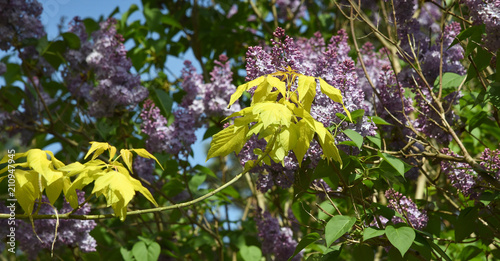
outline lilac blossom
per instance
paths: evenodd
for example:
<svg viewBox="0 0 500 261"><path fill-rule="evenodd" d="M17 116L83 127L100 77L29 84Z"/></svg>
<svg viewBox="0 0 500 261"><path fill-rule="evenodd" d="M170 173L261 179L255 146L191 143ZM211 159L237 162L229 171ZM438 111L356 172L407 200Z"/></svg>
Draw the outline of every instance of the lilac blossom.
<svg viewBox="0 0 500 261"><path fill-rule="evenodd" d="M0 62L0 76L6 73L7 69L6 64L2 62Z"/></svg>
<svg viewBox="0 0 500 261"><path fill-rule="evenodd" d="M147 100L144 104L143 109L140 115L142 119L142 131L150 137L146 141L146 148L152 152L164 152L176 155L183 152L183 155L187 156L191 150L190 146L196 141L194 122L196 120L190 112L183 109L180 109L174 112L174 122L168 126L168 122L166 118L161 115L159 109L151 100Z"/></svg>
<svg viewBox="0 0 500 261"><path fill-rule="evenodd" d="M146 185L148 187L160 185L159 186L161 189L161 184L158 184L154 174L155 164L155 160L153 159L145 158L140 156L136 156L133 162L133 169L134 173L138 175L141 178L147 181L152 186ZM154 190L151 187L150 191Z"/></svg>
<svg viewBox="0 0 500 261"><path fill-rule="evenodd" d="M255 220L257 224L258 231L258 235L262 242L262 254L274 254L275 260L279 261L284 260L288 260L293 254L298 243L293 237L293 231L288 227L280 227L278 220L270 215L267 211L262 214L258 214ZM296 261L301 260L303 254L301 250L301 252L295 256L292 260Z"/></svg>
<svg viewBox="0 0 500 261"><path fill-rule="evenodd" d="M403 216L407 223L416 229L423 229L427 225L428 219L427 214L425 210L420 211L412 200L391 188L385 192L385 195L388 200L388 207L396 211ZM405 222L399 217L393 217L391 221L394 223L398 223Z"/></svg>
<svg viewBox="0 0 500 261"><path fill-rule="evenodd" d="M233 74L230 69L230 65L227 56L221 55L218 61L214 62L216 66L210 73L211 78L209 83L204 83L202 75L198 74L195 69L189 61L185 61L185 67L182 71L182 81L181 86L186 93L182 100L173 113L174 117L174 121L171 125L167 125L167 120L160 113L159 109L150 101L146 102L141 113L141 117L143 121L142 128L143 132L149 135L146 145L148 149L154 152L166 152L175 155L181 153L187 157L191 151L191 146L196 140L195 129L209 125L209 118L214 117L228 116L234 112L240 110L239 104L235 104L229 109L227 108L231 94L236 91L236 87L231 83Z"/></svg>
<svg viewBox="0 0 500 261"><path fill-rule="evenodd" d="M305 16L307 9L305 5L305 3L301 3L301 0L277 0L276 3L278 14L278 19L285 20L285 21L290 20L293 18L295 19L299 19Z"/></svg>
<svg viewBox="0 0 500 261"><path fill-rule="evenodd" d="M479 195L476 190L475 192L477 174L471 167L469 164L461 162L443 161L441 163L441 171L447 176L451 183L453 187L457 188L461 192L466 196L471 196L475 198ZM447 148L444 148L441 152L447 155L458 157L458 155L451 151Z"/></svg>
<svg viewBox="0 0 500 261"><path fill-rule="evenodd" d="M107 116L111 115L116 107L122 106L127 108L134 107L140 102L147 98L148 92L146 88L140 85L140 75L133 75L129 71L132 66L130 59L126 55L127 52L123 43L124 38L116 33L116 19L109 19L100 23L100 29L92 34L94 44L91 53L86 57L86 61L93 70L98 84L91 92L91 100L89 106L89 111L92 116L99 117Z"/></svg>
<svg viewBox="0 0 500 261"><path fill-rule="evenodd" d="M484 46L492 52L496 52L500 47L500 1L496 0L465 0L461 1L469 8L469 13L472 19L475 24L485 24L485 33L483 36L483 40Z"/></svg>
<svg viewBox="0 0 500 261"><path fill-rule="evenodd" d="M56 219L40 219L34 221L34 225L36 233L43 242L40 241L33 232L33 228L29 222L21 221L17 222L19 233L16 233L16 238L19 243L20 249L27 254L30 259L35 259L39 251L43 249L51 249L55 233ZM78 247L84 252L91 252L96 251L96 240L88 233L96 227L96 222L92 220L63 219L65 220L59 220L59 224L56 242L54 248L62 248L63 246ZM43 195L42 203L37 214L54 214L54 210L49 204L47 198ZM90 205L86 204L73 213L77 215L82 215L90 213ZM58 210L58 214L64 214L73 210L67 201L64 201L62 209ZM85 201L85 193L82 191L77 192L79 205ZM35 205L34 209L38 209Z"/></svg>
<svg viewBox="0 0 500 261"><path fill-rule="evenodd" d="M40 19L43 9L42 5L36 0L14 0L6 1L0 1L0 50L7 51L12 47L18 47L25 39L34 38L38 39L46 35L45 31Z"/></svg>
<svg viewBox="0 0 500 261"><path fill-rule="evenodd" d="M182 101L181 106L192 113L196 118L200 118L197 125L206 124L204 119L212 117L228 116L233 113L240 110L239 104L234 104L229 109L227 108L231 95L236 91L236 87L231 83L233 74L230 68L230 64L226 55L220 55L219 60L214 61L215 65L214 69L210 73L210 83L203 83L203 76L195 72L196 70L189 61L185 61L185 67L182 71L183 82L181 85L186 93Z"/></svg>

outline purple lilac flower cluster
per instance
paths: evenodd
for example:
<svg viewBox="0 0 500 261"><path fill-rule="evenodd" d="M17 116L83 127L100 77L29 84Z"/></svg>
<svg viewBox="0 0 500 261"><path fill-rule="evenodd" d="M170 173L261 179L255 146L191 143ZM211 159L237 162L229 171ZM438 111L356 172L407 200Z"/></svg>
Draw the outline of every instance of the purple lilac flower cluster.
<svg viewBox="0 0 500 261"><path fill-rule="evenodd" d="M427 214L425 210L420 211L412 200L391 188L385 192L385 196L388 200L388 207L396 211L404 217L409 224L416 229L420 229L424 228L427 224L428 218ZM394 223L398 223L405 222L399 217L393 217L391 221Z"/></svg>
<svg viewBox="0 0 500 261"><path fill-rule="evenodd" d="M305 5L304 1L298 0L277 0L276 3L277 8L278 12L278 19L284 20L286 21L292 19L292 18L299 19L305 16L307 9Z"/></svg>
<svg viewBox="0 0 500 261"><path fill-rule="evenodd" d="M481 163L479 164L489 171L493 173L494 173L494 177L498 180L500 180L500 149L492 150L488 148L486 148L480 157Z"/></svg>
<svg viewBox="0 0 500 261"><path fill-rule="evenodd" d="M173 123L168 126L168 122L166 118L162 116L159 109L151 100L147 100L144 104L140 115L142 119L142 131L150 137L146 141L146 148L151 152L164 152L176 155L182 152L186 155L190 152L190 145L196 141L196 137L194 133L194 128L193 124L195 118L181 110L174 112L175 119Z"/></svg>
<svg viewBox="0 0 500 261"><path fill-rule="evenodd" d="M140 102L147 98L148 92L146 88L140 85L140 75L134 75L129 72L132 66L130 59L126 55L127 52L122 42L124 41L123 37L116 32L116 25L117 21L114 19L109 19L100 23L100 29L92 34L94 44L91 53L86 57L86 61L95 73L95 77L98 82L97 86L92 90L91 95L92 100L89 105L89 111L92 116L99 117L111 115L115 108L119 106L130 107L134 107Z"/></svg>
<svg viewBox="0 0 500 261"><path fill-rule="evenodd" d="M478 194L476 189L476 179L477 175L475 171L471 167L469 164L460 162L442 161L441 164L441 169L443 173L447 175L448 178L451 182L452 186L456 188L466 196L478 197ZM458 157L459 156L447 148L444 148L441 152L447 155Z"/></svg>
<svg viewBox="0 0 500 261"><path fill-rule="evenodd" d="M183 77L182 87L186 93L182 101L181 106L194 114L196 118L202 117L197 122L200 124L207 124L204 119L212 117L228 116L233 113L240 110L239 104L232 105L230 109L227 108L231 95L236 91L236 87L231 83L233 74L230 68L230 64L227 56L223 54L219 56L219 60L214 61L215 65L210 75L210 83L203 83L203 76L197 73L193 65L188 61L185 62L185 67L182 71L182 79Z"/></svg>
<svg viewBox="0 0 500 261"><path fill-rule="evenodd" d="M122 42L124 41L123 37L116 32L116 20L112 18L100 23L100 29L92 33L91 41L86 32L83 22L76 16L71 23L70 31L78 36L81 42L81 48L78 50L68 50L65 55L69 66L64 69L62 74L68 89L75 97L84 99L89 105L89 114L94 117L103 117L113 115L115 109L132 109L140 102L147 98L148 94L148 90L140 84L140 76L129 73L132 66L130 59L126 55L127 52ZM97 84L95 87L91 79L92 72Z"/></svg>
<svg viewBox="0 0 500 261"><path fill-rule="evenodd" d="M288 227L280 227L278 219L272 217L270 213L266 211L262 214L259 213L255 220L257 224L258 231L258 235L262 242L262 254L274 254L275 258L274 260L280 261L283 260L288 260L293 254L298 243L293 237L293 231ZM303 254L300 251L292 260L296 261L301 260Z"/></svg>
<svg viewBox="0 0 500 261"><path fill-rule="evenodd" d="M17 223L19 233L16 233L16 238L19 242L20 249L27 254L30 259L35 259L40 250L45 249L51 249L55 234L56 223L56 219L42 219L33 221L36 233L43 242L41 242L33 232L33 228L29 222L19 221ZM54 247L56 249L66 246L71 247L78 247L84 252L91 252L96 251L96 240L88 233L95 228L96 224L95 220L79 220L59 220L59 226L57 229L57 238ZM54 214L54 210L45 196L43 196L41 205L37 214ZM90 205L86 204L73 213L79 215L89 214L90 210ZM61 214L67 213L73 210L67 201L65 201L62 208L57 212ZM82 191L77 192L79 205L85 201L85 193ZM38 209L36 205L34 209Z"/></svg>
<svg viewBox="0 0 500 261"><path fill-rule="evenodd" d="M139 156L136 156L133 162L133 167L134 173L154 186L156 185L160 185L161 184L157 184L154 173L155 165L155 161L154 159L150 159ZM149 190L152 191L152 188ZM149 187L148 185L145 186Z"/></svg>
<svg viewBox="0 0 500 261"><path fill-rule="evenodd" d="M416 1L411 0L409 1L394 1L394 6L396 17L398 24L398 34L401 41L401 46L406 53L406 57L413 62L416 58L420 65L424 79L419 78L415 71L410 67L405 68L401 73L402 82L406 82L412 89L415 94L415 101L420 112L415 123L415 127L430 137L442 140L446 142L451 140L451 136L439 126L441 119L438 114L432 108L431 104L435 107L437 107L425 83L426 81L432 89L435 80L439 75L441 66L443 73L450 72L462 75L465 75L465 70L460 61L464 58L463 49L461 46L457 45L450 47L451 43L460 32L460 25L456 22L452 22L445 26L442 32L437 22L440 17L438 7L433 4L424 5L417 18L414 15L417 5ZM452 125L458 119L453 110L448 109L458 102L459 93L452 93L443 99L443 105L447 112L445 116L447 121ZM435 42L431 41L433 36L437 36Z"/></svg>
<svg viewBox="0 0 500 261"><path fill-rule="evenodd" d="M203 83L203 77L196 70L189 61L184 62L186 67L182 70L182 75L183 81L181 85L186 94L176 110L174 112L174 122L169 126L167 126L167 120L160 114L160 110L150 101L146 102L140 116L143 120L142 129L149 137L146 143L148 150L154 152L165 152L176 155L182 152L186 157L191 151L191 145L196 141L196 137L194 133L196 129L208 124L208 118L213 117L228 116L234 112L240 110L239 104L235 104L229 110L227 107L231 94L235 92L236 88L232 83L232 74L227 56L221 54L219 61L215 61L216 66L210 74L211 78L211 83Z"/></svg>
<svg viewBox="0 0 500 261"><path fill-rule="evenodd" d="M485 24L485 33L483 36L483 41L486 48L492 52L496 52L500 47L500 0L465 0L461 1L469 8L469 13L471 17L475 24Z"/></svg>
<svg viewBox="0 0 500 261"><path fill-rule="evenodd" d="M42 5L36 0L9 0L11 1L2 0L0 3L0 50L7 51L12 47L15 47L25 40L31 38L40 38L46 35L45 31L40 19L43 9Z"/></svg>
<svg viewBox="0 0 500 261"><path fill-rule="evenodd" d="M303 38L295 40L285 34L283 29L277 28L273 35L279 40L271 40L272 46L259 46L249 47L247 54L247 62L246 66L247 76L245 80L249 81L266 74L285 70L288 66L302 74L316 77L320 77L333 86L341 90L345 105L349 111L361 109L368 110L367 106L363 103L365 95L363 91L357 84L358 79L353 60L348 55L349 49L346 31L340 30L337 36L332 37L327 45L319 32L309 39ZM264 169L254 169L260 172L264 170L270 174L259 177L259 188L265 192L275 184L283 188L287 188L293 184L293 174L298 168L298 163L292 151L285 157L284 166L274 163L270 166L264 165ZM323 93L318 84L316 97L311 108L311 115L325 126L329 127L335 124L340 124L341 120L334 114L344 112L341 105L334 102ZM355 124L342 123L340 129L352 128L364 136L375 134L375 126L364 117ZM258 141L254 138L249 140L239 155L240 162L243 166L249 159L254 159L253 149L265 147L265 141ZM314 140L305 156L311 161L313 168L320 159L323 150ZM340 134L335 138L339 141L348 140L346 136ZM295 83L291 90L297 88ZM277 183L279 179L286 182Z"/></svg>
<svg viewBox="0 0 500 261"><path fill-rule="evenodd" d="M441 169L443 173L445 173L450 180L451 184L466 196L476 199L478 198L482 191L491 186L491 185L478 175L477 174L468 163L447 161L441 161ZM500 150L493 150L486 148L479 158L480 164L485 170L490 172L496 180L500 180ZM447 155L457 157L459 156L445 147L441 152Z"/></svg>
<svg viewBox="0 0 500 261"><path fill-rule="evenodd" d="M1 62L0 63L0 76L6 73L7 69L7 67L5 63Z"/></svg>

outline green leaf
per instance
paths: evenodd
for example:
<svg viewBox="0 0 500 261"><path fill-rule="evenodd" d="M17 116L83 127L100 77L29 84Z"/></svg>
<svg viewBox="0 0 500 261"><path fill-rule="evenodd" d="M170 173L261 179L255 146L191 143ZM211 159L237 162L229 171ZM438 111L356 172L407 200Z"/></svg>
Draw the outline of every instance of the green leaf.
<svg viewBox="0 0 500 261"><path fill-rule="evenodd" d="M488 94L490 98L490 102L498 109L500 109L500 82L495 82L493 83L492 83L488 91ZM500 60L499 58L498 60Z"/></svg>
<svg viewBox="0 0 500 261"><path fill-rule="evenodd" d="M378 125L394 125L390 123L389 123L383 119L377 116L371 116L370 118L372 122Z"/></svg>
<svg viewBox="0 0 500 261"><path fill-rule="evenodd" d="M205 132L203 136L203 140L204 140L211 137L215 134L222 130L219 126L213 125L214 126L210 126Z"/></svg>
<svg viewBox="0 0 500 261"><path fill-rule="evenodd" d="M378 155L388 162L400 175L404 177L405 170L405 166L403 161L402 160L395 157L386 153L380 153L379 151Z"/></svg>
<svg viewBox="0 0 500 261"><path fill-rule="evenodd" d="M243 260L247 261L251 261L260 260L262 257L262 253L259 247L251 245L252 246L249 246L243 245L240 249L239 255L240 254Z"/></svg>
<svg viewBox="0 0 500 261"><path fill-rule="evenodd" d="M455 224L455 241L459 241L458 242L462 241L470 235L475 229L475 222L477 221L478 213L478 208L476 207L468 207L463 210L460 213Z"/></svg>
<svg viewBox="0 0 500 261"><path fill-rule="evenodd" d="M213 157L220 156L225 156L234 151L238 154L241 150L246 141L245 137L248 130L248 126L246 126L239 128L235 131L235 125L231 125L218 133L213 136L213 139L210 145L210 148L207 154L207 160Z"/></svg>
<svg viewBox="0 0 500 261"><path fill-rule="evenodd" d="M363 241L365 241L372 238L380 236L385 234L385 230L381 229L377 229L370 227L368 227L364 229L363 234Z"/></svg>
<svg viewBox="0 0 500 261"><path fill-rule="evenodd" d="M388 239L394 247L395 247L400 251L402 258L409 249L413 243L415 239L415 232L412 228L404 226L397 228L391 225L388 225L385 230L385 233Z"/></svg>
<svg viewBox="0 0 500 261"><path fill-rule="evenodd" d="M192 191L197 191L199 186L206 180L206 174L204 173L198 173L193 176L192 177L188 183L189 189Z"/></svg>
<svg viewBox="0 0 500 261"><path fill-rule="evenodd" d="M325 229L325 233L326 245L329 246L336 240L349 231L356 221L355 217L346 216L342 216L338 215L340 216L335 216L331 218L329 222L327 224Z"/></svg>
<svg viewBox="0 0 500 261"><path fill-rule="evenodd" d="M358 133L355 131L351 129L347 129L343 131L356 145L356 147L361 148L361 147L363 143L363 136L362 136Z"/></svg>
<svg viewBox="0 0 500 261"><path fill-rule="evenodd" d="M141 241L135 243L131 251L136 260L148 260L148 250L145 242Z"/></svg>
<svg viewBox="0 0 500 261"><path fill-rule="evenodd" d="M172 15L168 14L163 14L161 20L162 23L168 25L173 26L171 27L175 27L179 29L180 29L184 28L182 26Z"/></svg>
<svg viewBox="0 0 500 261"><path fill-rule="evenodd" d="M368 261L370 260L374 260L374 254L375 254L374 250L370 246L363 244L357 244L354 248L352 252L353 258L352 260L364 260Z"/></svg>
<svg viewBox="0 0 500 261"><path fill-rule="evenodd" d="M381 141L380 134L378 133L374 136L367 136L365 137L369 140L380 149L382 144Z"/></svg>
<svg viewBox="0 0 500 261"><path fill-rule="evenodd" d="M475 246L470 245L468 246L467 246L460 252L459 259L463 261L472 259L484 251Z"/></svg>
<svg viewBox="0 0 500 261"><path fill-rule="evenodd" d="M463 83L466 77L466 75L460 75L455 73L447 72L442 75L442 97L446 97L449 94L457 90L459 86ZM440 92L439 91L439 77L437 77L434 83L434 86L433 91L436 93Z"/></svg>
<svg viewBox="0 0 500 261"><path fill-rule="evenodd" d="M81 44L80 42L80 38L76 35L75 34L70 32L65 32L67 33L62 33L61 35L63 38L67 46L72 49L76 50L80 49Z"/></svg>
<svg viewBox="0 0 500 261"><path fill-rule="evenodd" d="M124 261L134 261L134 260L133 256L132 251L130 251L123 247L121 247L120 250L120 252Z"/></svg>
<svg viewBox="0 0 500 261"><path fill-rule="evenodd" d="M446 259L444 260L448 261L452 261L452 260L446 253L442 248L433 242L429 240L428 242L433 249L442 256L439 257Z"/></svg>
<svg viewBox="0 0 500 261"><path fill-rule="evenodd" d="M162 115L169 115L171 112L173 103L173 99L168 93L161 89L155 88L154 91L156 95L156 98L159 103L159 105L157 102L157 104L160 109L162 113Z"/></svg>
<svg viewBox="0 0 500 261"><path fill-rule="evenodd" d="M488 115L486 112L482 111L479 112L469 119L468 127L469 125L469 131L471 131L478 127L479 127L488 119Z"/></svg>
<svg viewBox="0 0 500 261"><path fill-rule="evenodd" d="M292 256L288 259L289 261L294 257L303 249L309 245L315 242L320 239L320 235L318 233L314 232L309 234L308 234L302 238L300 242L298 244Z"/></svg>

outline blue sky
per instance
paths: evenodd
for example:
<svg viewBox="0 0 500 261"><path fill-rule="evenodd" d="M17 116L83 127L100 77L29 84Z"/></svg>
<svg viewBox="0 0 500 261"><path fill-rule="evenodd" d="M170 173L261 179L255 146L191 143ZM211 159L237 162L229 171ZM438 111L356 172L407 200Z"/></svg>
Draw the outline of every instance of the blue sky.
<svg viewBox="0 0 500 261"><path fill-rule="evenodd" d="M61 22L61 18L65 16L65 22L66 30L68 22L74 17L79 16L82 18L90 17L97 20L101 16L106 17L110 14L118 7L119 11L117 18L121 17L121 14L129 9L132 4L136 4L141 9L141 0L122 0L118 1L94 0L79 1L75 0L38 0L45 7L41 17L41 20L46 29L49 40L58 36L58 26ZM180 76L184 60L191 60L199 72L202 71L191 52L188 52L185 57L178 58L170 56L167 60L167 67L178 77ZM206 129L201 129L196 132L199 141L193 146L194 158L190 158L189 162L197 164L205 165L206 152L205 151L205 144L209 142L207 139L203 144L201 139ZM134 13L128 20L133 21L138 19L142 19L142 10ZM61 148L55 147L45 148L51 150L57 150ZM170 73L166 74L170 77Z"/></svg>

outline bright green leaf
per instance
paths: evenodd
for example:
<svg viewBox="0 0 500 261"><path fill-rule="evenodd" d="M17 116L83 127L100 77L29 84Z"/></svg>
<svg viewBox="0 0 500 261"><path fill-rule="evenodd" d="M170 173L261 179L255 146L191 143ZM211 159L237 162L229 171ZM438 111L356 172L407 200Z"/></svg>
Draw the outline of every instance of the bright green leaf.
<svg viewBox="0 0 500 261"><path fill-rule="evenodd" d="M356 145L360 149L363 143L363 136L362 136L358 133L355 131L351 129L347 129L343 131Z"/></svg>
<svg viewBox="0 0 500 261"><path fill-rule="evenodd" d="M381 152L377 153L392 166L400 175L404 177L405 170L405 166L402 160L395 157L389 154L385 153L379 153Z"/></svg>
<svg viewBox="0 0 500 261"><path fill-rule="evenodd" d="M352 227L356 221L355 217L346 216L342 216L338 215L331 218L329 222L327 224L325 229L325 233L326 245L329 246L336 240L349 231Z"/></svg>
<svg viewBox="0 0 500 261"><path fill-rule="evenodd" d="M255 246L250 246L242 245L244 246L240 247L240 251L239 253L243 259L243 260L247 261L251 261L260 260L262 257L262 253L259 247Z"/></svg>
<svg viewBox="0 0 500 261"><path fill-rule="evenodd" d="M372 238L380 236L385 234L385 230L377 229L370 227L368 227L364 229L363 234L363 241L365 241Z"/></svg>
<svg viewBox="0 0 500 261"><path fill-rule="evenodd" d="M210 148L207 154L207 160L213 157L221 156L225 156L234 151L238 154L241 150L245 142L246 142L245 137L248 130L247 126L240 128L234 133L235 128L233 124L218 133L213 136L213 139L210 145Z"/></svg>

